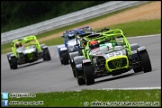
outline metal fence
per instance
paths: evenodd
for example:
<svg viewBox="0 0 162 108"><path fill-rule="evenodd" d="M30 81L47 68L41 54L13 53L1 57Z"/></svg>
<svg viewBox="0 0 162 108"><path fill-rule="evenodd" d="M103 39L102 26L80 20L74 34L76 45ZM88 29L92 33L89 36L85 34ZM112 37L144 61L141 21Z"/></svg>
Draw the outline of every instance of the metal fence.
<svg viewBox="0 0 162 108"><path fill-rule="evenodd" d="M14 30L8 31L10 32L1 33L1 44L7 43L12 41L14 39L21 38L25 36L31 35L35 35L52 30L66 26L73 24L90 19L96 17L106 14L110 13L123 9L134 6L148 2L150 1L111 1L109 2L95 6L81 10L82 11L79 11L64 15L58 17L45 21L35 24L24 27Z"/></svg>

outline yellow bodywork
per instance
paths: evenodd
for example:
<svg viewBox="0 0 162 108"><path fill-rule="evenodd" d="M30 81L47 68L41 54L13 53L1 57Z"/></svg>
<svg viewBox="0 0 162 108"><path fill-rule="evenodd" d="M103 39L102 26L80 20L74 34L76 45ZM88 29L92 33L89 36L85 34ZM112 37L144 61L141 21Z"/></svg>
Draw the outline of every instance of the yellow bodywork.
<svg viewBox="0 0 162 108"><path fill-rule="evenodd" d="M108 72L111 72L115 70L126 69L130 68L129 67L129 63L128 58L126 55L122 55L118 56L115 56L107 59L106 62L105 67ZM108 67L108 62L115 60L118 60L123 58L125 58L127 62L127 64L126 65L122 67L120 65L122 65L118 63L117 65L119 65L119 66L114 69L110 69L109 65Z"/></svg>

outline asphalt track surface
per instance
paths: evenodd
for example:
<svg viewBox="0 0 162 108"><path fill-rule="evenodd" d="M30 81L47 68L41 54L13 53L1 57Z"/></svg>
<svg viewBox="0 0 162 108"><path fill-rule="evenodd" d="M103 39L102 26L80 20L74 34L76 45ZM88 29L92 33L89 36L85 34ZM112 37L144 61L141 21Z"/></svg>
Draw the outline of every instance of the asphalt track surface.
<svg viewBox="0 0 162 108"><path fill-rule="evenodd" d="M161 34L159 34L160 35L146 37L136 38L128 38L129 42L132 43L139 43L140 46L146 46L148 52L151 60L152 66L152 72L145 73L141 72L135 74L132 69L128 72L117 76L108 76L100 78L95 79L95 84L90 86L84 85L80 86L78 85L76 80L73 76L72 71L70 64L68 65L61 65L59 60L57 51L56 46L53 46L49 47L52 59L51 61L45 62L42 60L40 60L31 64L27 64L19 66L19 68L15 70L11 70L8 63L7 59L6 54L1 55L1 92L18 92L16 93L25 92L44 92L65 91L77 90L90 89L112 88L125 88L156 87L160 87L161 85Z"/></svg>

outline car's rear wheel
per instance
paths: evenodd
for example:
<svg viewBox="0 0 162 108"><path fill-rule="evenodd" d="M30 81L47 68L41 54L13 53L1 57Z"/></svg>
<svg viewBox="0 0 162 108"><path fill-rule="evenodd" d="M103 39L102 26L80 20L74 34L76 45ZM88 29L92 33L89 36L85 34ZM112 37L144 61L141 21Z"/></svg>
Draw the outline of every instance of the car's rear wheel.
<svg viewBox="0 0 162 108"><path fill-rule="evenodd" d="M138 52L139 57L141 61L142 68L144 72L144 73L152 71L152 68L149 56L147 52L147 50L143 50L145 51Z"/></svg>
<svg viewBox="0 0 162 108"><path fill-rule="evenodd" d="M75 68L72 68L74 78L75 76L76 78L76 72Z"/></svg>

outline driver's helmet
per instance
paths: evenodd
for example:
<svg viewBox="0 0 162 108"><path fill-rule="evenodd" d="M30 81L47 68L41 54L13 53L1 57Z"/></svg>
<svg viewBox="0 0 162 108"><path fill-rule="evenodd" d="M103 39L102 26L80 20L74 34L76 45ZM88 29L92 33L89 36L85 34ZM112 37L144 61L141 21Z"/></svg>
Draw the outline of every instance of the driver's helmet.
<svg viewBox="0 0 162 108"><path fill-rule="evenodd" d="M98 41L94 40L92 41L90 41L89 45L90 49L98 48L99 46L99 45Z"/></svg>
<svg viewBox="0 0 162 108"><path fill-rule="evenodd" d="M16 42L16 48L22 47L22 45L19 41L17 44Z"/></svg>

